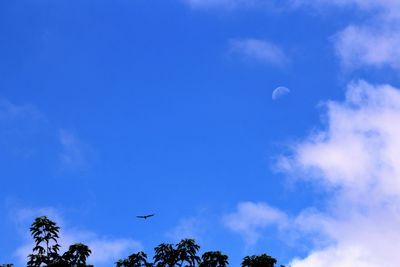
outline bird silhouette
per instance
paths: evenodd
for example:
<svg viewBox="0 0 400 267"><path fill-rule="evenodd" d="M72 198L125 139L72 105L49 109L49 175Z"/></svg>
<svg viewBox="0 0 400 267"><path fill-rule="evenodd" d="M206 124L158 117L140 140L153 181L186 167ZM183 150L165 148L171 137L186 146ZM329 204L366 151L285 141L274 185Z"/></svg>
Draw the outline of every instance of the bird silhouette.
<svg viewBox="0 0 400 267"><path fill-rule="evenodd" d="M141 216L143 215L139 216L135 216L138 218L146 219L155 215L156 214L148 214L150 215L145 215Z"/></svg>

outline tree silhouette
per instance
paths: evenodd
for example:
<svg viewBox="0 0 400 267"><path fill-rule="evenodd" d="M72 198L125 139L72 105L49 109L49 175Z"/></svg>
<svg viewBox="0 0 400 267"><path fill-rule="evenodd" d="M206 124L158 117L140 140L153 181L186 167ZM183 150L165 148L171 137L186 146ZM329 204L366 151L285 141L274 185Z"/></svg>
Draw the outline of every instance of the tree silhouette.
<svg viewBox="0 0 400 267"><path fill-rule="evenodd" d="M62 257L62 261L69 266L79 267L88 266L87 264L86 266L86 261L89 256L91 253L91 251L88 246L85 245L81 243L77 243L70 246L68 251L64 253Z"/></svg>
<svg viewBox="0 0 400 267"><path fill-rule="evenodd" d="M178 255L179 259L178 266L182 266L185 262L189 265L184 265L187 267L193 267L201 261L200 257L196 255L198 250L199 250L200 246L196 244L194 239L182 239L177 245Z"/></svg>
<svg viewBox="0 0 400 267"><path fill-rule="evenodd" d="M210 252L205 252L202 256L202 260L200 264L199 263L199 267L227 267L228 265L228 256L227 256L223 254L219 251L208 251Z"/></svg>
<svg viewBox="0 0 400 267"><path fill-rule="evenodd" d="M199 256L196 255L200 247L196 244L194 239L182 239L175 247L171 244L167 244L163 243L159 245L155 248L154 263L155 267L170 267L177 266L194 267L199 264L201 260ZM183 264L186 263L186 265Z"/></svg>
<svg viewBox="0 0 400 267"><path fill-rule="evenodd" d="M143 251L136 253L132 254L126 259L120 259L120 260L116 262L116 267L150 267L154 264L147 262L147 256Z"/></svg>
<svg viewBox="0 0 400 267"><path fill-rule="evenodd" d="M61 246L57 243L59 228L56 223L50 220L46 216L42 216L35 219L30 229L31 234L34 239L35 243L35 247L33 249L33 253L28 256L29 260L27 264L28 267L37 267L45 265L45 266L59 261L59 257L58 252Z"/></svg>
<svg viewBox="0 0 400 267"><path fill-rule="evenodd" d="M241 265L243 266L241 267L274 267L277 261L276 259L266 254L262 254L258 256L255 255L251 256L246 256L243 260Z"/></svg>
<svg viewBox="0 0 400 267"><path fill-rule="evenodd" d="M69 246L69 249L62 255L59 254L60 248L58 241L60 228L56 224L45 216L42 216L35 219L30 228L31 234L35 242L32 250L32 254L28 255L28 259L27 267L93 267L93 265L87 265L86 262L91 253L90 248L84 244L78 243ZM182 239L177 245L162 243L154 248L155 253L153 259L153 263L147 261L147 256L143 251L131 254L128 258L115 261L116 267L228 267L228 256L223 254L219 251L207 251L200 257L196 255L200 247L193 239ZM245 256L241 264L242 267L274 267L278 260L266 254ZM0 264L0 267L13 267L13 264Z"/></svg>
<svg viewBox="0 0 400 267"><path fill-rule="evenodd" d="M179 259L179 251L174 248L172 244L167 244L163 243L154 248L155 254L153 258L154 260L154 265L157 267L172 267L176 265L178 263Z"/></svg>
<svg viewBox="0 0 400 267"><path fill-rule="evenodd" d="M59 237L59 228L56 223L50 220L46 216L42 216L35 219L30 228L31 234L35 241L35 245L33 249L33 253L28 256L28 260L27 267L39 267L43 266L52 267L60 267L64 266L73 267L88 267L92 265L86 265L86 260L91 253L89 247L81 243L74 244L70 246L68 251L66 251L63 255L59 255L60 246L57 241Z"/></svg>

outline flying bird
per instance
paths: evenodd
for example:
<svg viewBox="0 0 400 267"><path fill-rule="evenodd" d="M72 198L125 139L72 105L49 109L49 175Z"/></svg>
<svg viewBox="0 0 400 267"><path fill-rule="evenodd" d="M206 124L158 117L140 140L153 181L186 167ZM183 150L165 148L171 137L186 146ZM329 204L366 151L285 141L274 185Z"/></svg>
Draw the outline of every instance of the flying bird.
<svg viewBox="0 0 400 267"><path fill-rule="evenodd" d="M155 215L156 214L148 214L150 215L136 216L138 218L146 219Z"/></svg>

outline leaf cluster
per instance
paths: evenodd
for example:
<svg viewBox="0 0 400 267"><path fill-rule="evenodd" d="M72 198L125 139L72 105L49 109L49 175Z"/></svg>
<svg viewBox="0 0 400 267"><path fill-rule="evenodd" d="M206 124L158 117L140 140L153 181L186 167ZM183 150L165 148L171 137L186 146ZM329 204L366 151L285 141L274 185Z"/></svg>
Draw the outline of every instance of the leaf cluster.
<svg viewBox="0 0 400 267"><path fill-rule="evenodd" d="M61 246L58 243L60 228L52 221L45 216L42 216L35 219L30 228L31 234L34 240L34 246L31 253L28 257L27 267L93 267L93 265L88 265L86 262L91 253L89 247L81 243L70 245L68 250L64 254L59 254ZM210 251L203 253L201 257L197 255L200 247L193 239L184 239L176 244L163 243L154 248L154 252L153 262L149 262L147 258L147 254L142 251L137 253L133 253L125 259L121 259L116 262L116 267L228 267L228 256L219 251ZM266 254L245 256L240 267L274 267L278 260ZM13 267L13 264L0 264L0 267Z"/></svg>
<svg viewBox="0 0 400 267"><path fill-rule="evenodd" d="M52 221L45 216L42 216L35 219L30 228L30 231L35 243L32 253L28 256L27 267L40 267L44 266L49 267L85 267L92 266L85 263L91 252L89 247L81 243L72 244L67 251L61 255L58 253L61 247L58 243L60 228Z"/></svg>
<svg viewBox="0 0 400 267"><path fill-rule="evenodd" d="M174 245L172 244L163 243L154 248L155 254L153 258L154 262L147 262L147 255L143 252L130 255L127 259L122 259L115 263L117 267L198 267L226 267L228 264L228 257L220 252L205 252L201 258L197 254L200 247L195 241L194 239L182 239L179 243Z"/></svg>
<svg viewBox="0 0 400 267"><path fill-rule="evenodd" d="M260 255L246 256L243 260L241 265L243 266L241 267L274 267L277 261L276 259L266 254L262 254Z"/></svg>

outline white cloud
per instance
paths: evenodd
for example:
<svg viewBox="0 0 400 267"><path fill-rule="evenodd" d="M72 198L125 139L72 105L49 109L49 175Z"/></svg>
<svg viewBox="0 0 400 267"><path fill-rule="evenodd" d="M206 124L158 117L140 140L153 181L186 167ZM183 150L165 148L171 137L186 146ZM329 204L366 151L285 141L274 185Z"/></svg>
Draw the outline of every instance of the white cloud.
<svg viewBox="0 0 400 267"><path fill-rule="evenodd" d="M74 229L64 221L59 211L53 208L45 208L33 209L25 208L14 212L14 220L17 225L19 233L23 233L24 243L15 250L15 255L21 264L26 263L28 254L32 253L32 249L34 244L32 239L27 232L27 223L32 223L35 217L46 215L50 219L56 222L59 227L60 225L60 237L58 241L61 246L61 253L65 252L68 249L69 245L80 242L88 245L92 252L92 253L88 259L88 262L95 265L102 264L111 264L123 257L129 255L134 252L142 249L141 243L135 240L127 238L115 238L99 235L94 232L86 230Z"/></svg>
<svg viewBox="0 0 400 267"><path fill-rule="evenodd" d="M299 0L273 1L251 0L185 0L189 5L196 8L242 9L247 8L271 10L277 10L277 6L282 7L278 10L294 10L300 8L304 10L313 10L317 9L322 10L333 8L338 8L351 10L354 12L361 12L364 16L357 16L357 22L353 22L335 34L333 39L336 53L343 67L347 70L352 70L364 67L383 67L387 66L396 69L400 69L400 53L398 48L400 47L400 1L396 0ZM261 61L280 66L286 64L288 59L284 52L278 46L264 41L252 39L246 40L236 40L231 42L231 51L236 52L247 58L257 59Z"/></svg>
<svg viewBox="0 0 400 267"><path fill-rule="evenodd" d="M400 24L400 1L396 0L383 0L379 1L373 0L319 0L315 1L301 0L292 0L293 5L297 7L309 7L322 9L335 7L342 8L352 8L357 12L364 14L364 20L353 25L349 25L337 33L333 39L335 44L335 50L343 66L349 70L360 68L365 66L370 67L382 67L386 66L399 69L400 51L399 53L400 41L400 36L399 32Z"/></svg>
<svg viewBox="0 0 400 267"><path fill-rule="evenodd" d="M205 221L200 217L202 216L193 216L195 217L184 218L179 221L177 226L172 229L166 233L166 236L176 243L183 239L188 238L192 238L196 240L200 240L205 231L206 225Z"/></svg>
<svg viewBox="0 0 400 267"><path fill-rule="evenodd" d="M231 40L229 44L229 49L231 53L242 57L246 59L255 60L264 63L266 63L281 67L288 63L288 58L283 50L277 45L270 42L264 40L254 39L239 39Z"/></svg>
<svg viewBox="0 0 400 267"><path fill-rule="evenodd" d="M61 147L61 151L53 157L58 157L59 167L64 170L75 171L83 171L89 169L91 159L93 159L93 155L91 147L80 139L74 132L64 129L55 129L48 126L46 116L35 106L31 104L17 104L0 97L0 146L2 150L8 152L13 155L26 159L30 158L41 152L45 151L45 147L38 148L42 143L43 136L47 135L51 136L55 135L59 139L51 140L47 140L46 145L52 144L56 146L58 142Z"/></svg>
<svg viewBox="0 0 400 267"><path fill-rule="evenodd" d="M90 262L95 263L112 263L121 258L124 258L133 253L143 249L141 243L135 240L126 238L116 238L118 239L104 237L100 237L96 236L95 238L92 238L86 241L88 246L92 251L90 258Z"/></svg>
<svg viewBox="0 0 400 267"><path fill-rule="evenodd" d="M282 227L286 225L288 221L286 214L270 206L265 203L243 202L238 204L237 211L230 214L225 215L223 219L224 225L229 229L242 235L245 240L247 245L254 245L260 238L263 232L267 227L274 226Z"/></svg>
<svg viewBox="0 0 400 267"><path fill-rule="evenodd" d="M90 149L88 145L83 142L79 139L77 135L70 131L63 129L61 129L59 133L59 141L62 147L62 150L59 156L61 162L61 166L65 169L70 170L86 170L89 166L89 159Z"/></svg>
<svg viewBox="0 0 400 267"><path fill-rule="evenodd" d="M398 69L400 68L400 34L398 30L400 28L388 23L383 23L391 26L387 27L379 26L349 26L338 34L335 39L335 49L344 67L352 69L364 66L371 66L380 67L389 66Z"/></svg>
<svg viewBox="0 0 400 267"><path fill-rule="evenodd" d="M324 211L304 212L294 220L296 226L305 234L316 234L325 242L317 243L309 255L302 259L296 259L291 263L291 267L347 267L352 266L375 267L396 267L400 261L400 232L398 226L400 222L400 156L400 90L387 85L376 86L360 81L349 85L344 102L327 102L327 124L325 128L313 134L307 139L293 147L293 156L284 158L284 170L303 177L309 182L316 182L329 193Z"/></svg>

